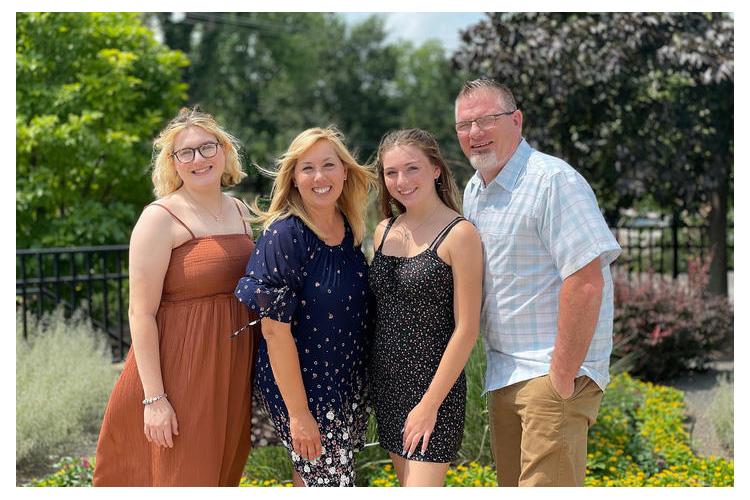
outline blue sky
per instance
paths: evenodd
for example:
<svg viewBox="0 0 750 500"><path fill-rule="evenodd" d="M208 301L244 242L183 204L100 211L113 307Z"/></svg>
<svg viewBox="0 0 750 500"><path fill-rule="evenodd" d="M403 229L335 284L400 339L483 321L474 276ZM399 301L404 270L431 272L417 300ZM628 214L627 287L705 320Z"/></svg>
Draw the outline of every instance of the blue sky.
<svg viewBox="0 0 750 500"><path fill-rule="evenodd" d="M349 13L341 12L348 23L356 23L373 14L386 17L386 28L389 33L389 41L404 39L420 44L429 39L439 39L448 53L458 47L459 39L459 30L463 29L485 17L485 13L479 12L472 13L404 12L383 12L379 13L357 12Z"/></svg>

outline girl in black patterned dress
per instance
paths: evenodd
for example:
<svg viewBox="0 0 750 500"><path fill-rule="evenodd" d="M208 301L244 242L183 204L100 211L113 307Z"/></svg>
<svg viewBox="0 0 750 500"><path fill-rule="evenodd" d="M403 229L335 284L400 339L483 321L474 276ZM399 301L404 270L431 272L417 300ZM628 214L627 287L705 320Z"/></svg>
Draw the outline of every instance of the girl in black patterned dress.
<svg viewBox="0 0 750 500"><path fill-rule="evenodd" d="M463 370L478 336L481 299L482 257L481 239L473 225L461 217L457 197L458 189L433 137L418 128L388 133L381 142L377 158L380 209L387 218L377 226L374 237L374 255L368 280L376 300L376 330L370 361L372 396L378 427L380 445L389 452L402 486L442 486L449 464L456 458L463 435L466 389Z"/></svg>

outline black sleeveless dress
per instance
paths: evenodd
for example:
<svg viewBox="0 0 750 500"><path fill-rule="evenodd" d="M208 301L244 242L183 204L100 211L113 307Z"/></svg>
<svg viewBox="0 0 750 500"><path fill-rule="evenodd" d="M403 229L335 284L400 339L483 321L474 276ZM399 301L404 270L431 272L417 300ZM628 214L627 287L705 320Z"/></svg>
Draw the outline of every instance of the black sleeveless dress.
<svg viewBox="0 0 750 500"><path fill-rule="evenodd" d="M380 446L389 451L403 456L402 431L409 412L418 404L430 385L455 327L453 305L453 279L451 267L438 256L437 249L451 229L465 218L457 217L440 232L428 249L413 257L388 256L382 253L382 246L396 217L389 221L370 268L369 283L376 300L376 328L370 360L372 398L378 427ZM439 408L436 424L425 454L421 454L421 441L410 460L445 463L455 461L462 440L465 415L466 381L463 371Z"/></svg>

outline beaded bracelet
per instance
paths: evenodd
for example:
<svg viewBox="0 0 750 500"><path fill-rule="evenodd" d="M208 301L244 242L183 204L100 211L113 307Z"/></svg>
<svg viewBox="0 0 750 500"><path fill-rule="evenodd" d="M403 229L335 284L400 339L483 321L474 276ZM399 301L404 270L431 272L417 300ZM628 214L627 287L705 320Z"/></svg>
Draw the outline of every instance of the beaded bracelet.
<svg viewBox="0 0 750 500"><path fill-rule="evenodd" d="M161 399L167 398L167 395L168 394L164 393L153 397L144 399L142 402L145 405L149 405Z"/></svg>

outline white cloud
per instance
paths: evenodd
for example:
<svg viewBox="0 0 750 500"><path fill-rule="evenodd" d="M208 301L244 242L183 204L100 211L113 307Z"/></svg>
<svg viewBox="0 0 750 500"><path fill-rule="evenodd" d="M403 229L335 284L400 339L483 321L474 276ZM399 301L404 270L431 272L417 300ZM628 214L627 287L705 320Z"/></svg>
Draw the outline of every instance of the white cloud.
<svg viewBox="0 0 750 500"><path fill-rule="evenodd" d="M388 40L393 41L401 39L411 41L418 45L430 39L436 39L440 41L445 49L450 52L456 49L459 43L459 31L475 23L484 17L484 13L436 13L414 12L396 12L376 13L359 12L355 13L342 13L348 23L355 24L362 21L370 15L375 14L385 17L387 30L389 35Z"/></svg>

